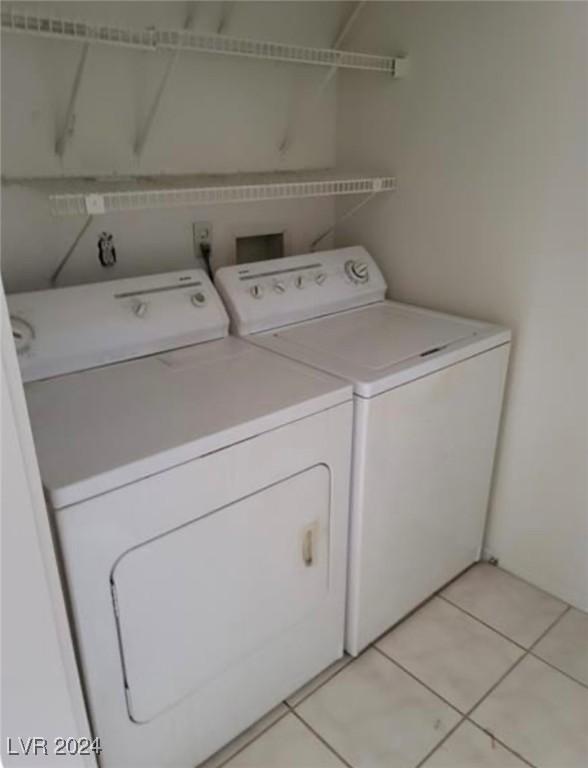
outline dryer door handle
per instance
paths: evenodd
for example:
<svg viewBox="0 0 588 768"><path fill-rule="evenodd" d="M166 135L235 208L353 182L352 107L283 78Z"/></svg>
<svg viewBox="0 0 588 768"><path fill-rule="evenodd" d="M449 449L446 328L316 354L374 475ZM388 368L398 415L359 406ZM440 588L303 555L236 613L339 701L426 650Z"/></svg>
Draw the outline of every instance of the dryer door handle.
<svg viewBox="0 0 588 768"><path fill-rule="evenodd" d="M313 565L315 560L314 553L314 542L316 531L316 523L307 528L304 532L302 546L302 555L305 566L309 567Z"/></svg>

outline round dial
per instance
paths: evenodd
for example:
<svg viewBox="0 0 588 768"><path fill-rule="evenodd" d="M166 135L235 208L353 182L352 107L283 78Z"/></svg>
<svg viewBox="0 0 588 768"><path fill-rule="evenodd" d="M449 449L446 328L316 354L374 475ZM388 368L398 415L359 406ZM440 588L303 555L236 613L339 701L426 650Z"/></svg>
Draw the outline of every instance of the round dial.
<svg viewBox="0 0 588 768"><path fill-rule="evenodd" d="M295 282L296 288L301 289L305 288L305 279L304 275L299 275L295 278Z"/></svg>
<svg viewBox="0 0 588 768"><path fill-rule="evenodd" d="M319 272L315 277L315 281L319 286L323 284L326 281L327 277L326 273L322 272Z"/></svg>
<svg viewBox="0 0 588 768"><path fill-rule="evenodd" d="M10 317L13 338L17 353L22 354L26 352L30 347L35 335L34 329L32 325L22 318L15 316Z"/></svg>
<svg viewBox="0 0 588 768"><path fill-rule="evenodd" d="M348 260L345 264L345 273L351 281L357 284L363 284L368 282L369 278L369 271L367 263L355 260Z"/></svg>
<svg viewBox="0 0 588 768"><path fill-rule="evenodd" d="M263 287L259 284L254 284L250 289L250 293L253 298L257 299L261 299L263 295Z"/></svg>
<svg viewBox="0 0 588 768"><path fill-rule="evenodd" d="M285 284L281 281L275 281L273 285L273 289L276 293L281 294L285 293L286 288Z"/></svg>
<svg viewBox="0 0 588 768"><path fill-rule="evenodd" d="M201 307L205 305L207 300L206 296L203 292L199 291L193 294L192 294L190 299L193 306L197 307Z"/></svg>

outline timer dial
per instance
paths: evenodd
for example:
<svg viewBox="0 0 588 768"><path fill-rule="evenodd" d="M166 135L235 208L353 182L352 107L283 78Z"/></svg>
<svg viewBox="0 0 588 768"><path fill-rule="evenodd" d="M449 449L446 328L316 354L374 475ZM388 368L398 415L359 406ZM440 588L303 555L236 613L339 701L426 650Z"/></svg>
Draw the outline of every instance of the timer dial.
<svg viewBox="0 0 588 768"><path fill-rule="evenodd" d="M13 337L16 350L19 355L25 353L30 347L35 335L33 326L21 317L11 316L10 319Z"/></svg>
<svg viewBox="0 0 588 768"><path fill-rule="evenodd" d="M191 302L193 306L197 307L201 307L205 305L207 300L206 296L203 292L199 291L191 295Z"/></svg>
<svg viewBox="0 0 588 768"><path fill-rule="evenodd" d="M360 284L364 284L368 282L369 278L369 272L368 265L364 262L353 260L348 260L345 264L344 268L347 276L353 283Z"/></svg>

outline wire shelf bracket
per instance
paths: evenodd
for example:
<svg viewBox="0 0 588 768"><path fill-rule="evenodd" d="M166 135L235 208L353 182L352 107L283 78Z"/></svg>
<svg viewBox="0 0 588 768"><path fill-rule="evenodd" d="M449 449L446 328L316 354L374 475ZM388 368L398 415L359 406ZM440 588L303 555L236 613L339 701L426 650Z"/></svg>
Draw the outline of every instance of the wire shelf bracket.
<svg viewBox="0 0 588 768"><path fill-rule="evenodd" d="M144 50L175 50L253 58L327 67L345 68L387 73L393 77L401 77L406 69L406 59L402 57L390 57L343 50L318 48L275 42L254 40L221 34L201 33L186 29L180 30L168 30L123 28L46 16L32 15L12 9L1 13L2 29L7 32L85 43L121 46Z"/></svg>
<svg viewBox="0 0 588 768"><path fill-rule="evenodd" d="M135 156L140 159L150 134L151 128L155 120L169 80L172 73L178 61L180 54L180 49L176 49L171 54L167 61L162 78L159 85L143 126L139 130L133 147ZM191 1L188 5L187 13L184 22L184 29L190 29L193 24L197 9L197 4Z"/></svg>
<svg viewBox="0 0 588 768"><path fill-rule="evenodd" d="M79 93L90 47L89 43L84 43L74 78L70 96L62 128L57 138L55 146L55 151L59 158L63 158L68 140L72 138L74 131L76 114L75 112Z"/></svg>
<svg viewBox="0 0 588 768"><path fill-rule="evenodd" d="M282 156L286 154L290 148L293 142L293 135L297 126L304 121L311 109L322 94L338 70L337 66L334 65L329 68L316 90L308 100L299 105L297 109L293 112L278 148ZM354 4L350 12L338 32L333 42L333 49L338 49L352 29L365 5L366 0L361 0Z"/></svg>
<svg viewBox="0 0 588 768"><path fill-rule="evenodd" d="M216 30L217 34L226 33L230 18L234 9L235 4L234 0L225 0L222 4L220 17L217 26Z"/></svg>

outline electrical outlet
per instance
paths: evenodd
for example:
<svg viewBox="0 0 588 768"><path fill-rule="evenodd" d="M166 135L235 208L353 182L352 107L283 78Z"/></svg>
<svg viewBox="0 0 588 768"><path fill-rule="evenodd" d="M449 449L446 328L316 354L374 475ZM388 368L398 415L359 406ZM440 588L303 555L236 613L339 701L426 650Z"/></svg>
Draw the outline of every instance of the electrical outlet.
<svg viewBox="0 0 588 768"><path fill-rule="evenodd" d="M194 257L199 264L205 268L209 276L212 278L212 272L210 264L212 245L212 226L210 222L193 222L192 226L193 230L193 245Z"/></svg>
<svg viewBox="0 0 588 768"><path fill-rule="evenodd" d="M212 226L210 222L193 222L193 234L195 246L201 243L210 243L212 239Z"/></svg>

